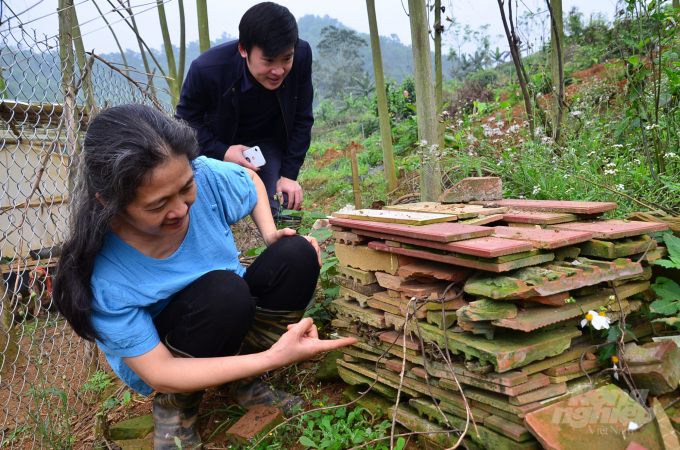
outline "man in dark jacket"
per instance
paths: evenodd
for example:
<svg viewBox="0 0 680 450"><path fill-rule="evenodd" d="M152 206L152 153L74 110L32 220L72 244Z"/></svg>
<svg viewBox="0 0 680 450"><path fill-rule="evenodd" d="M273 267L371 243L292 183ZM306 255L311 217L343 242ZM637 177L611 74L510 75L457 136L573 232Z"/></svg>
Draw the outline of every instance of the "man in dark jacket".
<svg viewBox="0 0 680 450"><path fill-rule="evenodd" d="M311 141L313 88L311 79L312 53L308 42L299 39L296 20L287 8L271 2L256 4L244 14L239 25L239 40L226 43L208 50L193 61L183 85L176 116L188 122L197 132L202 154L216 159L233 162L258 172L266 187L274 217L278 217L279 206L299 210L303 199L303 192L296 180ZM258 145L267 163L258 169L243 157L243 150Z"/></svg>

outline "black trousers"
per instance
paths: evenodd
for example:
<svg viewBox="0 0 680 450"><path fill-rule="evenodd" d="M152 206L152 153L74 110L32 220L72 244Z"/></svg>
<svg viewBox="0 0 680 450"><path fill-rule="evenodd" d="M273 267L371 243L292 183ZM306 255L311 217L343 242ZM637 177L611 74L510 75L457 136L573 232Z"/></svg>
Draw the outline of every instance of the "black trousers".
<svg viewBox="0 0 680 450"><path fill-rule="evenodd" d="M247 270L243 278L230 271L220 270L207 273L179 292L154 320L155 327L163 344L168 333L172 332L172 346L194 357L214 357L234 355L239 349L252 324L256 307L254 297L258 298L257 306L265 309L285 311L297 311L305 308L313 295L320 269L316 252L312 245L304 238L296 235L282 238L264 251Z"/></svg>

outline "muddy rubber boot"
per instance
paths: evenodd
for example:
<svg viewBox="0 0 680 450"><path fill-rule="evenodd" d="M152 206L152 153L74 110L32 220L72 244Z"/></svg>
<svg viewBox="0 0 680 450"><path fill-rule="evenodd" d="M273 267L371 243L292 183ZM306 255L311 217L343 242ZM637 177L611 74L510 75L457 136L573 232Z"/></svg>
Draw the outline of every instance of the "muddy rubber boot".
<svg viewBox="0 0 680 450"><path fill-rule="evenodd" d="M156 394L153 403L154 437L154 450L177 450L178 446L175 441L176 436L181 443L181 448L190 450L202 448L201 439L196 429L196 425L200 403L203 397L204 391L183 394Z"/></svg>
<svg viewBox="0 0 680 450"><path fill-rule="evenodd" d="M174 437L179 439L182 449L192 450L202 448L201 438L196 429L199 407L205 391L196 391L198 392L168 394L156 393L153 403L154 437L154 450L177 450L178 447ZM169 343L172 333L168 333L165 340L165 345L175 357L186 358L192 358L192 356L175 348Z"/></svg>
<svg viewBox="0 0 680 450"><path fill-rule="evenodd" d="M315 293L305 309L297 311L275 311L257 307L252 327L244 340L240 354L249 354L258 353L269 349L278 341L280 337L288 331L287 325L298 323L302 318L307 310L313 306L315 298ZM262 405L278 407L286 416L292 415L296 408L301 408L303 404L302 398L289 396L286 392L273 389L258 376L254 376L232 382L229 391L229 398L232 403L247 409Z"/></svg>

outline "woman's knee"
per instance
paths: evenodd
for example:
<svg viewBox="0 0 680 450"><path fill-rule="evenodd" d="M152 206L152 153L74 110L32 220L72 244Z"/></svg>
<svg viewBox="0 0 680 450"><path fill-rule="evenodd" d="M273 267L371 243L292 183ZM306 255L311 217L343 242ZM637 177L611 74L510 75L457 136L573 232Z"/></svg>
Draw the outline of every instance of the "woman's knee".
<svg viewBox="0 0 680 450"><path fill-rule="evenodd" d="M281 265L288 265L289 269L311 274L314 278L318 277L319 268L318 255L313 245L302 236L296 235L282 238L275 245L280 244L277 249L277 259Z"/></svg>
<svg viewBox="0 0 680 450"><path fill-rule="evenodd" d="M207 273L194 282L204 302L206 316L216 321L223 321L226 317L242 320L252 320L255 310L255 302L250 292L248 285L243 278L232 272L224 270L220 270Z"/></svg>

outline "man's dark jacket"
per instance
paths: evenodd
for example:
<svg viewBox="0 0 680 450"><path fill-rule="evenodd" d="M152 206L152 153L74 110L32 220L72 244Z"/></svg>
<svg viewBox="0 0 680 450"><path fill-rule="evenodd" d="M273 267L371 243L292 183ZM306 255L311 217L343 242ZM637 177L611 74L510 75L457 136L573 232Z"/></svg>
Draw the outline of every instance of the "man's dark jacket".
<svg viewBox="0 0 680 450"><path fill-rule="evenodd" d="M180 100L177 106L176 117L183 119L196 129L201 147L201 154L222 161L229 146L242 143L234 142L237 130L239 113L239 105L245 62L238 49L238 41L232 41L209 49L192 62L183 85ZM302 165L311 140L311 129L314 121L312 111L313 94L312 77L312 50L306 41L300 40L295 49L292 68L276 91L283 114L278 116L275 134L277 142L284 153L280 172L281 176L295 180Z"/></svg>

